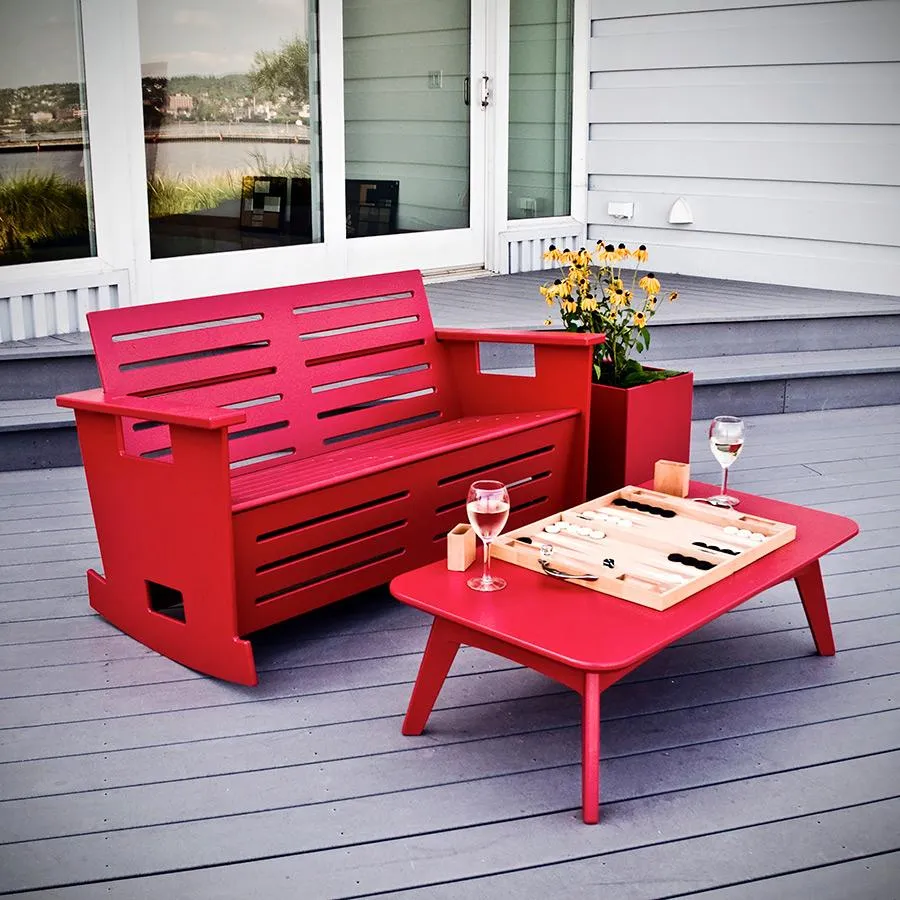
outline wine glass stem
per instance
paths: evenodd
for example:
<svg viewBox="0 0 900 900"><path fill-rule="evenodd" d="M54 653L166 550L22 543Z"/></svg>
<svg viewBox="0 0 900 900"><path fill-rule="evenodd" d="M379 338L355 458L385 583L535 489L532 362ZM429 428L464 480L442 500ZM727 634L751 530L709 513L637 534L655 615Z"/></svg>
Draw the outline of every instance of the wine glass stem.
<svg viewBox="0 0 900 900"><path fill-rule="evenodd" d="M723 467L723 475L722 480L721 495L725 496L727 493L728 471L729 471L728 467Z"/></svg>
<svg viewBox="0 0 900 900"><path fill-rule="evenodd" d="M484 558L483 575L482 579L484 583L489 583L491 580L490 564L491 558L491 542L486 540L484 542Z"/></svg>

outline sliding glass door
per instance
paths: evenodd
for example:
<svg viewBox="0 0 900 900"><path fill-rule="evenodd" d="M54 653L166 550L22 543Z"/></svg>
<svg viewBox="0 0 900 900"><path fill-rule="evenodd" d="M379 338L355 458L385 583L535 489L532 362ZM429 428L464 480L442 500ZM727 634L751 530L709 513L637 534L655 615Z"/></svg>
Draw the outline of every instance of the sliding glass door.
<svg viewBox="0 0 900 900"><path fill-rule="evenodd" d="M489 98L484 95L488 67L485 0L380 0L343 0L343 81L346 231L348 259L351 267L370 268L375 261L386 268L395 265L428 269L484 265L484 176Z"/></svg>

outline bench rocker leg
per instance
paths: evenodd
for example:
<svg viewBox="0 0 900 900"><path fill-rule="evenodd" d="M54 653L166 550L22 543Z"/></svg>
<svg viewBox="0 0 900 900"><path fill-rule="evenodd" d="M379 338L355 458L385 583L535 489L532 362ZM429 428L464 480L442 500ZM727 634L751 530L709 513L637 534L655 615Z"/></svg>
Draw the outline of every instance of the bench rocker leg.
<svg viewBox="0 0 900 900"><path fill-rule="evenodd" d="M120 420L110 415L77 412L79 434L105 572L88 571L90 605L109 622L159 653L196 671L246 685L257 684L251 644L239 637L236 616L234 559L226 431L171 426L172 459L168 462L131 456L120 449Z"/></svg>

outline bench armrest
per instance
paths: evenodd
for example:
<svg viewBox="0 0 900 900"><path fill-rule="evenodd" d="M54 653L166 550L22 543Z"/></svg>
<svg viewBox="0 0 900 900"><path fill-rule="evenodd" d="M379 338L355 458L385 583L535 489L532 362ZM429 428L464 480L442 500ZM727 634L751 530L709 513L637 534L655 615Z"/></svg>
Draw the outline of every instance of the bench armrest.
<svg viewBox="0 0 900 900"><path fill-rule="evenodd" d="M478 330L454 328L439 328L434 330L437 340L441 341L527 344L539 346L559 346L590 347L605 343L605 335L590 333L580 333L557 330L514 331L498 329L488 329Z"/></svg>
<svg viewBox="0 0 900 900"><path fill-rule="evenodd" d="M161 398L107 397L101 388L57 396L56 401L58 406L82 411L102 413L119 416L126 416L173 425L186 426L209 430L215 430L246 422L246 414L238 410L227 410L212 406L198 406Z"/></svg>

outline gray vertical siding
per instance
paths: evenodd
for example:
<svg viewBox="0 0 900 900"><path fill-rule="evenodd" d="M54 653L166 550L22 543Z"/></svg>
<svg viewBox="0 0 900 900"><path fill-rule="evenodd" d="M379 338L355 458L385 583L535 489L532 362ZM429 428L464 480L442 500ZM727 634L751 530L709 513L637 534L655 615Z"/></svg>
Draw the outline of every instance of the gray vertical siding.
<svg viewBox="0 0 900 900"><path fill-rule="evenodd" d="M900 274L900 48L900 3L893 0L787 2L773 0L646 0L625 5L607 0L592 0L591 13L588 170L590 238L640 239L654 249L653 265L665 271L847 290L891 292ZM680 195L688 201L695 219L692 225L669 225L668 210ZM634 200L636 216L628 223L607 216L609 200Z"/></svg>

